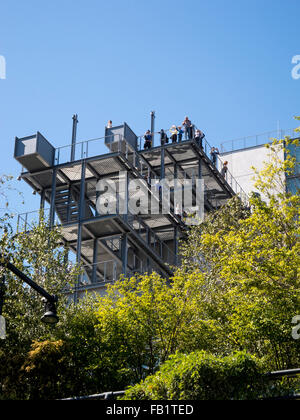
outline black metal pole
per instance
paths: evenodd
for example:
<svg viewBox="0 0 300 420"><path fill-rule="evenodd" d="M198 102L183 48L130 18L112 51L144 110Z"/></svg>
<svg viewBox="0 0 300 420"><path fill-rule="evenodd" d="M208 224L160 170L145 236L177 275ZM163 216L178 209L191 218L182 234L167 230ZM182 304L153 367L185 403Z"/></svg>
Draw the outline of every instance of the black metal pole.
<svg viewBox="0 0 300 420"><path fill-rule="evenodd" d="M75 149L77 134L77 125L79 121L78 120L78 115L76 114L74 115L73 116L73 122L72 135L72 139L71 156L71 161L72 163L75 159Z"/></svg>
<svg viewBox="0 0 300 420"><path fill-rule="evenodd" d="M151 111L150 116L151 114L151 126L152 142L152 146L154 146L155 130L155 111Z"/></svg>
<svg viewBox="0 0 300 420"><path fill-rule="evenodd" d="M12 272L23 281L36 291L42 296L49 302L52 303L56 303L57 301L57 297L52 295L51 295L27 276L11 263L9 262L0 262L0 266L4 267L11 271Z"/></svg>

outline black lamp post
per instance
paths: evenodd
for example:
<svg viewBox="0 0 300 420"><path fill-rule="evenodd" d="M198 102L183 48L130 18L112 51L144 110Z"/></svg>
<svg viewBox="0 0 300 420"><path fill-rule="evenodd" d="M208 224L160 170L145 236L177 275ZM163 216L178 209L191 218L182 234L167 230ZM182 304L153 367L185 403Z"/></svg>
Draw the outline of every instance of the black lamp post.
<svg viewBox="0 0 300 420"><path fill-rule="evenodd" d="M13 273L18 277L25 283L29 285L29 286L40 294L44 298L43 300L45 303L45 313L41 319L44 323L53 325L58 323L59 319L57 315L56 305L59 299L55 296L51 295L22 272L14 265L8 261L1 262L1 254L0 256L0 266L4 267ZM3 284L0 288L0 315L2 315L2 311L4 299L4 281Z"/></svg>

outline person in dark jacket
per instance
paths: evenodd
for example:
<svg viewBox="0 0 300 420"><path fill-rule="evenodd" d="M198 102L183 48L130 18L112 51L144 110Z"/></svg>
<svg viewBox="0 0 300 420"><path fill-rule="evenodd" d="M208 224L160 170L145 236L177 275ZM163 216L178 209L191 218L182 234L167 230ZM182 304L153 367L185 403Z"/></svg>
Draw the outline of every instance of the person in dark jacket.
<svg viewBox="0 0 300 420"><path fill-rule="evenodd" d="M151 130L147 130L144 136L145 141L144 145L144 149L150 149L152 146L152 135L150 131Z"/></svg>
<svg viewBox="0 0 300 420"><path fill-rule="evenodd" d="M185 117L185 119L182 124L185 130L185 137L186 141L187 139L191 140L193 136L192 135L193 129L192 124L188 117Z"/></svg>
<svg viewBox="0 0 300 420"><path fill-rule="evenodd" d="M161 129L160 133L161 141L161 145L164 145L168 143L169 141L169 139L167 135L163 129Z"/></svg>
<svg viewBox="0 0 300 420"><path fill-rule="evenodd" d="M203 146L202 141L205 136L205 135L201 130L197 129L195 133L195 140L200 147L202 150L203 148Z"/></svg>
<svg viewBox="0 0 300 420"><path fill-rule="evenodd" d="M217 163L217 157L219 154L219 149L214 147L213 146L210 153L211 157L211 160L214 165L215 167Z"/></svg>

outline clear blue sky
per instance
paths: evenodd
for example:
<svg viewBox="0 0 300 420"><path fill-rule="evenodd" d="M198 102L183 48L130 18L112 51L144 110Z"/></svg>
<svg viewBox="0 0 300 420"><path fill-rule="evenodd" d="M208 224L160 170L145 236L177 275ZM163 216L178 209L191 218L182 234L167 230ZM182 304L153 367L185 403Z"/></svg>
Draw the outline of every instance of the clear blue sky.
<svg viewBox="0 0 300 420"><path fill-rule="evenodd" d="M126 121L137 134L143 134L150 124L150 112L153 108L157 114L156 128L167 128L182 121L187 114L206 134L212 143L219 144L220 141L275 129L279 120L282 128L294 127L293 116L299 114L300 80L291 79L292 56L300 54L299 27L300 4L299 0L115 0L53 0L49 1L27 0L10 0L1 4L0 19L0 55L5 56L7 64L7 80L0 80L0 121L1 161L0 173L19 174L20 166L13 158L14 137L30 135L39 129L54 146L69 145L71 137L72 113L79 113L78 139L87 139L102 136L107 119L112 119L114 124ZM37 209L38 199L29 194L25 184L17 183L17 187L25 191L26 205L16 209L21 211Z"/></svg>

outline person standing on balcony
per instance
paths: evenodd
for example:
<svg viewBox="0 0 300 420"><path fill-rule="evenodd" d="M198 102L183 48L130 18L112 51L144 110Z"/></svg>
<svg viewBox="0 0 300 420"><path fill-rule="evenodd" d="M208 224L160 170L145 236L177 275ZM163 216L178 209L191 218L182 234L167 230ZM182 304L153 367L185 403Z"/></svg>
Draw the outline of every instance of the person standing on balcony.
<svg viewBox="0 0 300 420"><path fill-rule="evenodd" d="M205 137L205 135L201 130L197 129L195 133L195 140L202 150L203 150L203 146L202 142L204 137Z"/></svg>
<svg viewBox="0 0 300 420"><path fill-rule="evenodd" d="M112 122L110 119L107 124L107 128L110 129L112 128Z"/></svg>
<svg viewBox="0 0 300 420"><path fill-rule="evenodd" d="M227 178L228 166L228 161L225 161L223 164L223 166L221 172L222 176L226 179Z"/></svg>
<svg viewBox="0 0 300 420"><path fill-rule="evenodd" d="M178 142L181 142L182 140L183 133L184 133L181 126L180 125L177 129L178 133Z"/></svg>
<svg viewBox="0 0 300 420"><path fill-rule="evenodd" d="M177 137L178 131L176 126L174 124L170 129L171 136L170 137L172 141L172 143L176 143L177 141Z"/></svg>
<svg viewBox="0 0 300 420"><path fill-rule="evenodd" d="M161 144L162 146L168 143L169 141L169 139L167 135L163 129L161 129L160 134L161 140Z"/></svg>
<svg viewBox="0 0 300 420"><path fill-rule="evenodd" d="M219 154L219 149L214 147L213 146L210 153L211 157L211 160L214 166L216 166L217 162L217 157Z"/></svg>
<svg viewBox="0 0 300 420"><path fill-rule="evenodd" d="M144 149L149 150L152 146L152 136L150 130L147 130L144 136L145 141L144 148Z"/></svg>
<svg viewBox="0 0 300 420"><path fill-rule="evenodd" d="M183 120L182 126L184 127L185 131L185 140L189 139L190 141L192 138L192 124L188 117L189 116L186 116L184 122Z"/></svg>

